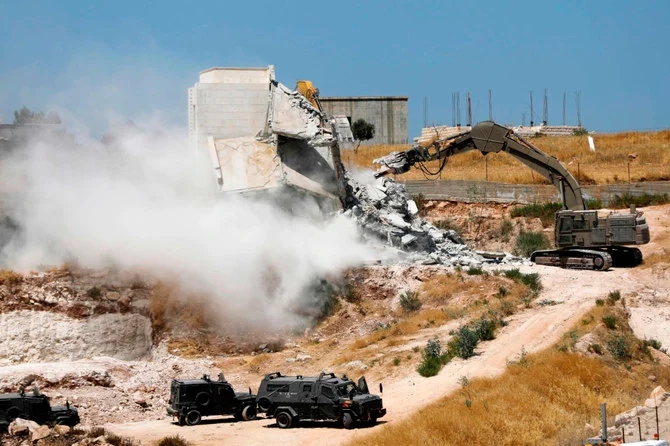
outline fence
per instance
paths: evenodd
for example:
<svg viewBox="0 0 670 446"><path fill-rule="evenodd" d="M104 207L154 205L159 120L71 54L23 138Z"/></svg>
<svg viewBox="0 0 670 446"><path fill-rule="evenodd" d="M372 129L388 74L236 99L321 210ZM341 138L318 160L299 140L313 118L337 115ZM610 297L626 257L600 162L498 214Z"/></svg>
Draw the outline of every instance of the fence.
<svg viewBox="0 0 670 446"><path fill-rule="evenodd" d="M461 180L413 180L404 182L410 195L416 195L421 194L425 199L438 200L446 200L466 202L476 202L489 201L505 203L538 203L561 200L560 193L553 185L533 185L529 184L519 185L492 182ZM656 182L644 182L628 184L616 184L592 186L582 186L582 193L585 199L599 199L604 205L608 205L616 195L620 196L626 194L637 196L648 194L670 194L670 181L660 181Z"/></svg>

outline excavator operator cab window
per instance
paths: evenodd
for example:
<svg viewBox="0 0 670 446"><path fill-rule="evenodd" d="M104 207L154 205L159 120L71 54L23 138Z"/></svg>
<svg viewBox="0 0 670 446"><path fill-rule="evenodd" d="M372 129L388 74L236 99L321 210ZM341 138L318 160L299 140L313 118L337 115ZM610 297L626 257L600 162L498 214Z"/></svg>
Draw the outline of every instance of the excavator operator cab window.
<svg viewBox="0 0 670 446"><path fill-rule="evenodd" d="M576 230L588 230L589 228L588 221L586 220L583 217L579 219L574 219L573 224L573 229Z"/></svg>
<svg viewBox="0 0 670 446"><path fill-rule="evenodd" d="M572 217L561 217L560 222L559 231L562 233L570 233L572 230Z"/></svg>

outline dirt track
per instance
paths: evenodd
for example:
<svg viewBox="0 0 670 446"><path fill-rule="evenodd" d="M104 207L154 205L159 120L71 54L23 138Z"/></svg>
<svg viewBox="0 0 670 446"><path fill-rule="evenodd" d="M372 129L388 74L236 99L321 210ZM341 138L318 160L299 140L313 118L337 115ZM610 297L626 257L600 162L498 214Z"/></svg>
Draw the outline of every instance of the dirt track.
<svg viewBox="0 0 670 446"><path fill-rule="evenodd" d="M514 359L524 350L530 353L551 346L593 305L596 298L606 297L608 292L619 289L626 297L633 316L631 321L638 337L656 338L665 346L670 345L670 337L665 330L665 315L670 307L670 271L665 268L614 269L606 272L574 271L538 266L523 267L523 272L539 272L545 289L539 298L557 301L558 305L533 307L511 317L507 326L500 330L495 340L480 344L477 356L467 360L453 360L436 377L422 378L409 366L399 378L384 382L384 403L388 413L376 427L348 431L321 424L286 430L278 429L272 419L261 418L252 422L235 423L227 419L212 420L196 427L180 427L166 419L105 426L117 434L136 438L148 445L164 436L178 434L197 445L246 444L315 444L328 445L343 444L376 429L384 429L385 424L395 422L459 388L459 379L463 376L470 378L494 376L504 372L508 361ZM645 211L652 233L652 243L642 247L645 256L668 247L670 206L658 206ZM661 430L661 438L669 438L669 425ZM375 389L376 383L369 383Z"/></svg>

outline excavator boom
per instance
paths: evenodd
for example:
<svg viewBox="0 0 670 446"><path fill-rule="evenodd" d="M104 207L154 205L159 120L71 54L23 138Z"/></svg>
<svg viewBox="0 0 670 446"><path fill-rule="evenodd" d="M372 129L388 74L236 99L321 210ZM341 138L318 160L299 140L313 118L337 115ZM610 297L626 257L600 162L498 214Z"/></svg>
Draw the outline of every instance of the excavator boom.
<svg viewBox="0 0 670 446"><path fill-rule="evenodd" d="M512 130L490 121L485 121L478 124L469 131L460 133L443 139L437 140L427 146L417 145L405 152L395 152L385 157L375 160L375 164L382 164L382 168L376 173L377 178L390 173L404 173L414 164L443 159L472 150L478 150L483 154L505 152L548 179L561 193L564 208L572 210L585 210L585 205L579 184L569 171L556 158L546 154L522 138L514 134Z"/></svg>
<svg viewBox="0 0 670 446"><path fill-rule="evenodd" d="M379 177L390 173L402 174L417 164L425 173L438 174L446 165L446 161L449 157L472 150L478 150L483 154L505 152L548 179L560 191L564 210L556 212L555 243L558 249L532 252L531 260L537 263L576 269L607 270L611 265L634 266L642 262L642 254L638 248L627 248L622 245L635 245L648 243L650 239L648 226L642 213L632 209L629 214L611 214L601 219L596 210L587 210L579 183L559 160L543 152L507 128L490 121L483 121L470 130L439 139L427 145L416 145L404 152L394 152L373 162L382 166L374 176ZM443 160L436 172L429 172L423 163L436 160Z"/></svg>

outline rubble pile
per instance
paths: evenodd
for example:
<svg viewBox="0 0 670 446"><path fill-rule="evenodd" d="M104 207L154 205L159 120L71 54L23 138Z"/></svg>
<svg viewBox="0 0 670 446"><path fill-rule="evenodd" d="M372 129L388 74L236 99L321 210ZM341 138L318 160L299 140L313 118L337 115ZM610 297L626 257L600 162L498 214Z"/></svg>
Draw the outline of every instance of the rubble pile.
<svg viewBox="0 0 670 446"><path fill-rule="evenodd" d="M383 243L398 250L406 262L428 265L437 264L471 267L478 267L493 260L484 257L468 247L456 231L440 229L420 217L417 205L407 193L405 186L386 177L377 178L372 184L364 184L354 179L347 172L347 181L355 198L355 203L343 213L356 221L370 240ZM508 254L498 261L505 263L513 261L514 257Z"/></svg>

